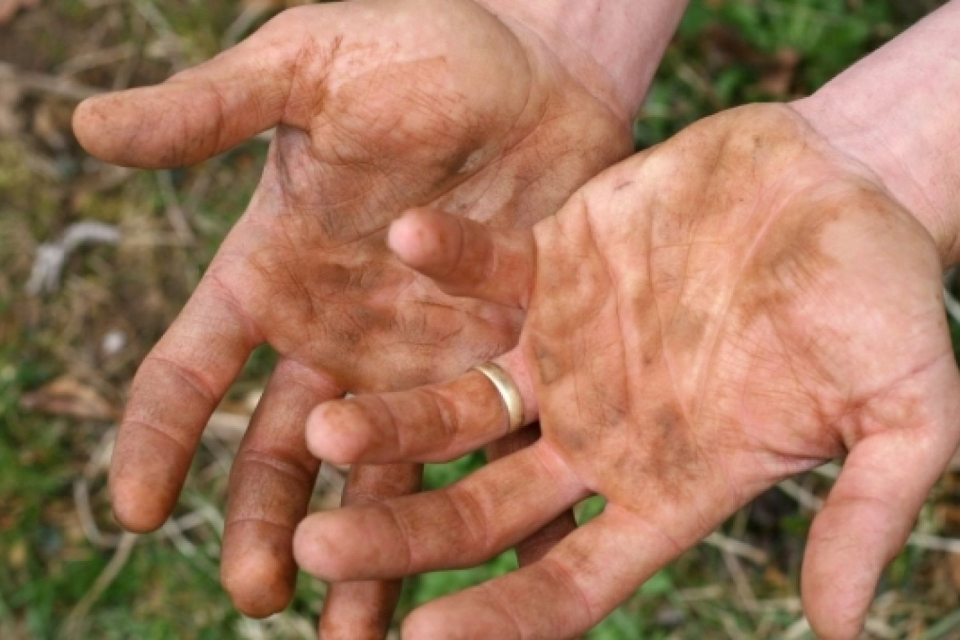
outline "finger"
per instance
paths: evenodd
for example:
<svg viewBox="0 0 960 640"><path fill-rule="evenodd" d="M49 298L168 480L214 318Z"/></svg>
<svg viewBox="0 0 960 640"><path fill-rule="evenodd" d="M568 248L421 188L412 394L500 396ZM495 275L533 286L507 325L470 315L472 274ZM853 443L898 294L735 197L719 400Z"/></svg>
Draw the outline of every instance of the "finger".
<svg viewBox="0 0 960 640"><path fill-rule="evenodd" d="M211 414L238 374L253 348L262 341L257 329L250 325L234 298L212 278L205 277L179 316L142 363L135 376L115 446L110 472L110 490L115 516L126 529L138 532L150 531L160 526L172 510L181 489L198 442Z"/></svg>
<svg viewBox="0 0 960 640"><path fill-rule="evenodd" d="M271 377L239 449L230 478L228 506L222 545L221 581L237 608L248 616L264 617L283 610L292 598L297 571L292 552L293 531L306 514L320 462L306 450L302 425L306 416L317 402L340 396L343 392L326 377L291 360L285 359L279 362Z"/></svg>
<svg viewBox="0 0 960 640"><path fill-rule="evenodd" d="M566 465L549 447L538 444L483 468L452 486L433 492L391 500L379 504L354 507L309 516L297 529L294 545L295 555L301 568L321 578L335 581L392 578L438 569L475 566L518 542L585 495L583 486Z"/></svg>
<svg viewBox="0 0 960 640"><path fill-rule="evenodd" d="M314 456L341 464L410 461L424 462L447 461L474 450L508 433L509 429L508 413L499 391L483 373L471 371L453 381L416 388L408 391L360 395L352 398L324 403L315 409L307 421L307 443ZM528 424L536 420L537 406L530 379L520 352L515 350L495 360L514 381L521 395L524 412L524 423Z"/></svg>
<svg viewBox="0 0 960 640"><path fill-rule="evenodd" d="M462 639L513 638L553 640L577 636L596 624L661 567L679 555L681 548L628 512L609 507L604 513L570 535L538 562L479 586L434 601L414 611L404 622L402 635L405 640L437 638Z"/></svg>
<svg viewBox="0 0 960 640"><path fill-rule="evenodd" d="M298 64L305 49L316 49L307 62L314 63L333 57L320 55L322 48L313 41L336 43L344 24L346 8L331 6L325 8L326 21L305 23L297 11L284 12L245 41L203 64L175 75L163 84L95 97L82 102L75 111L73 123L78 140L91 154L111 163L148 168L176 167L196 163L219 153L284 120L295 126L306 127L306 117L296 112L310 106L288 103ZM312 70L317 77L323 77L323 72Z"/></svg>
<svg viewBox="0 0 960 640"><path fill-rule="evenodd" d="M382 638L386 636L401 592L402 580L358 581L331 584L326 596L320 623L320 637L324 640L353 640L357 638ZM343 506L376 504L390 498L413 494L420 490L422 471L421 465L397 464L393 465L357 465L351 469L343 493Z"/></svg>
<svg viewBox="0 0 960 640"><path fill-rule="evenodd" d="M957 435L960 424L960 386L951 353L950 361L939 376L941 381L927 380L926 385L932 401L917 406L911 416L899 413L902 424L865 438L853 447L822 511L816 516L810 531L802 573L802 597L806 615L818 636L830 640L858 638L883 568L895 557L906 541L924 501L957 447Z"/></svg>
<svg viewBox="0 0 960 640"><path fill-rule="evenodd" d="M515 549L519 566L525 566L539 560L551 549L578 526L572 510L567 510L558 516L518 544ZM485 451L488 462L493 462L534 444L540 439L540 429L538 424L533 424L517 432L504 437L492 443L486 447Z"/></svg>
<svg viewBox="0 0 960 640"><path fill-rule="evenodd" d="M496 230L464 217L424 208L408 211L391 225L388 234L388 246L405 264L431 278L449 294L477 298L512 307L526 308L533 285L535 273L535 246L531 230Z"/></svg>

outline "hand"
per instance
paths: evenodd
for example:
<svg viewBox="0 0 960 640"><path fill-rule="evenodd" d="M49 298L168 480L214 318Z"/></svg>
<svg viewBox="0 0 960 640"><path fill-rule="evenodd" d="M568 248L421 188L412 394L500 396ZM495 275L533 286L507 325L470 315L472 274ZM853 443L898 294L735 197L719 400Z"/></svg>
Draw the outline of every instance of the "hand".
<svg viewBox="0 0 960 640"><path fill-rule="evenodd" d="M381 578L473 564L509 546L592 492L609 501L603 514L565 539L536 564L425 606L406 619L404 638L560 638L586 631L653 574L769 486L832 458L846 457L844 469L810 532L802 579L804 606L814 628L823 638L856 638L883 567L903 545L923 501L960 440L960 382L941 301L941 260L933 237L885 189L869 169L830 146L798 113L784 105L744 107L701 121L670 141L609 169L584 187L553 217L528 230L496 230L429 210L413 211L392 225L388 242L399 257L449 292L521 308L528 312L517 349L497 359L522 390L528 422L539 417L543 439L441 491L310 516L298 528L294 552L305 570L331 580ZM449 383L322 404L309 418L307 439L313 453L340 462L450 459L503 434L506 418L498 393L475 371Z"/></svg>
<svg viewBox="0 0 960 640"><path fill-rule="evenodd" d="M521 317L516 310L493 304L452 298L401 265L384 249L385 228L404 208L427 204L499 227L528 226L554 209L582 182L631 151L628 121L603 101L604 90L567 72L546 42L517 22L507 24L470 1L408 0L310 6L286 11L239 46L160 85L90 100L75 115L77 137L96 156L115 163L148 168L196 163L279 124L261 183L245 215L231 232L181 315L144 361L134 380L112 467L111 488L116 516L129 529L146 532L159 526L173 508L206 421L257 344L270 343L281 355L234 465L224 541L222 579L238 606L249 615L267 615L285 607L291 595L296 573L291 550L293 529L305 513L319 464L305 449L302 425L312 406L350 391L376 391L445 379L474 363L499 355L515 344ZM351 610L341 613L348 637L375 635L389 617L396 585L370 585L370 598L331 598ZM420 481L417 467L358 470L348 482L346 502L414 491ZM337 622L328 610L331 638Z"/></svg>

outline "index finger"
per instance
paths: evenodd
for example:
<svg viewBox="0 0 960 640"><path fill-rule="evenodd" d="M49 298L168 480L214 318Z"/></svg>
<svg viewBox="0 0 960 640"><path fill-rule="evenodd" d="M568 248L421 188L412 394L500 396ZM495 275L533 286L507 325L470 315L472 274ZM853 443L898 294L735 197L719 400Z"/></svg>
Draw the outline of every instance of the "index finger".
<svg viewBox="0 0 960 640"><path fill-rule="evenodd" d="M446 292L452 295L477 298L511 307L526 308L532 291L536 270L536 250L532 232L528 229L496 229L461 216L444 213L435 209L421 208L408 211L390 226L387 242L390 248L404 264L429 277Z"/></svg>

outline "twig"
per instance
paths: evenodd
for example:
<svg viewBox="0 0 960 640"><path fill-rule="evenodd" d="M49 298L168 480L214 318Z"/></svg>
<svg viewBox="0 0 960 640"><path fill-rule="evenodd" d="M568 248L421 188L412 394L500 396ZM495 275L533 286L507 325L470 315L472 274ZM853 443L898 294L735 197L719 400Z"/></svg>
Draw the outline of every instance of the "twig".
<svg viewBox="0 0 960 640"><path fill-rule="evenodd" d="M808 621L805 617L801 617L788 627L783 636L784 640L798 640L811 633L811 628Z"/></svg>
<svg viewBox="0 0 960 640"><path fill-rule="evenodd" d="M201 439L202 443L213 456L214 460L215 469L222 473L229 475L232 464L232 458L231 453L214 431L211 431L209 437L205 437Z"/></svg>
<svg viewBox="0 0 960 640"><path fill-rule="evenodd" d="M179 240L186 245L191 245L195 243L196 237L189 222L187 215L182 206L173 183L172 172L168 171L159 171L156 175L161 196L164 202L167 219Z"/></svg>
<svg viewBox="0 0 960 640"><path fill-rule="evenodd" d="M193 514L214 529L221 538L225 524L223 516L219 510L211 504L205 501L200 500L196 500L199 504Z"/></svg>
<svg viewBox="0 0 960 640"><path fill-rule="evenodd" d="M318 476L318 480L324 483L333 490L337 494L342 493L346 479L346 472L325 461L322 462Z"/></svg>
<svg viewBox="0 0 960 640"><path fill-rule="evenodd" d="M784 493L792 498L802 506L811 511L818 511L823 508L824 501L802 487L795 481L789 479L780 482L777 486Z"/></svg>
<svg viewBox="0 0 960 640"><path fill-rule="evenodd" d="M119 230L115 226L97 222L86 221L72 224L57 242L41 244L37 249L32 271L26 286L27 293L34 295L56 291L59 286L62 270L69 256L82 245L91 244L118 244L121 238Z"/></svg>
<svg viewBox="0 0 960 640"><path fill-rule="evenodd" d="M676 594L678 600L685 603L689 603L707 600L715 600L723 596L726 592L725 586L717 584L702 587L690 588L679 590Z"/></svg>
<svg viewBox="0 0 960 640"><path fill-rule="evenodd" d="M802 611L802 603L800 598L792 597L786 597L784 598L772 598L757 601L756 608L758 612L767 612L780 611L794 613L798 613Z"/></svg>
<svg viewBox="0 0 960 640"><path fill-rule="evenodd" d="M127 531L122 536L119 544L110 561L99 575L91 588L81 599L66 618L62 635L69 640L84 637L82 626L84 621L92 606L116 578L129 559L138 536Z"/></svg>
<svg viewBox="0 0 960 640"><path fill-rule="evenodd" d="M234 21L225 31L221 40L221 45L223 49L229 48L236 44L258 20L272 9L273 4L268 1L260 0L246 5Z"/></svg>
<svg viewBox="0 0 960 640"><path fill-rule="evenodd" d="M956 322L960 324L960 302L953 294L953 289L958 273L957 269L951 269L945 277L944 296L946 309L951 318Z"/></svg>
<svg viewBox="0 0 960 640"><path fill-rule="evenodd" d="M143 55L143 45L141 44L131 56L124 60L114 75L114 79L111 86L111 90L116 91L123 90L129 88L131 81ZM136 13L131 13L129 18L131 27L131 41L141 43L145 41L146 33L148 26L145 20Z"/></svg>
<svg viewBox="0 0 960 640"><path fill-rule="evenodd" d="M733 640L749 640L748 636L740 629L732 614L726 611L719 611L716 615L718 616L727 636Z"/></svg>
<svg viewBox="0 0 960 640"><path fill-rule="evenodd" d="M135 55L136 50L132 43L128 42L112 47L93 51L75 56L63 64L58 71L58 80L92 69L124 61Z"/></svg>
<svg viewBox="0 0 960 640"><path fill-rule="evenodd" d="M865 630L869 633L871 637L877 637L885 640L900 637L894 629L890 627L887 623L875 617L868 617L865 622ZM811 628L805 616L793 623L785 632L783 636L784 640L796 640L811 635Z"/></svg>
<svg viewBox="0 0 960 640"><path fill-rule="evenodd" d="M197 547L184 536L181 528L175 520L169 520L162 526L161 530L183 556L194 557L197 552Z"/></svg>
<svg viewBox="0 0 960 640"><path fill-rule="evenodd" d="M706 537L703 542L719 549L726 554L731 554L748 560L758 565L763 565L767 563L768 559L768 554L764 551L739 540L734 539L715 532Z"/></svg>
<svg viewBox="0 0 960 640"><path fill-rule="evenodd" d="M182 41L161 11L149 0L132 0L133 5L141 16L160 38L160 42L165 46L167 54L174 58L175 67L183 68L183 55L184 49Z"/></svg>
<svg viewBox="0 0 960 640"><path fill-rule="evenodd" d="M279 637L298 638L309 640L316 637L316 632L312 623L304 618L288 612L284 612L262 620L254 620L246 617L237 624L237 635L244 640L266 640Z"/></svg>
<svg viewBox="0 0 960 640"><path fill-rule="evenodd" d="M250 417L245 415L225 412L221 411L215 411L209 421L204 434L214 436L224 441L237 443L241 440L248 427Z"/></svg>
<svg viewBox="0 0 960 640"><path fill-rule="evenodd" d="M105 534L96 523L90 501L89 484L86 478L80 477L74 483L74 499L82 530L88 541L100 548L117 548L123 536L115 534Z"/></svg>
<svg viewBox="0 0 960 640"><path fill-rule="evenodd" d="M747 576L742 566L736 556L729 552L722 553L724 563L734 582L738 598L740 601L743 609L753 613L757 611L758 603Z"/></svg>
<svg viewBox="0 0 960 640"><path fill-rule="evenodd" d="M913 532L909 537L907 543L908 545L927 550L946 552L956 554L960 554L960 540L956 539L937 536L918 532Z"/></svg>
<svg viewBox="0 0 960 640"><path fill-rule="evenodd" d="M955 554L960 554L960 539L937 536L918 532L912 532L907 540L906 545L930 551L937 551ZM823 508L824 500L815 496L792 480L786 480L779 483L778 488L806 508L815 512L819 511Z"/></svg>
<svg viewBox="0 0 960 640"><path fill-rule="evenodd" d="M835 480L839 477L842 467L835 462L828 462L813 469L812 472L822 477Z"/></svg>
<svg viewBox="0 0 960 640"><path fill-rule="evenodd" d="M6 82L11 82L15 84L26 93L50 95L72 101L78 102L102 93L104 91L64 78L60 78L40 73L22 71L10 63L0 62L0 85Z"/></svg>
<svg viewBox="0 0 960 640"><path fill-rule="evenodd" d="M867 617L864 626L865 630L872 636L886 640L892 640L899 637L897 631L884 621L874 617Z"/></svg>

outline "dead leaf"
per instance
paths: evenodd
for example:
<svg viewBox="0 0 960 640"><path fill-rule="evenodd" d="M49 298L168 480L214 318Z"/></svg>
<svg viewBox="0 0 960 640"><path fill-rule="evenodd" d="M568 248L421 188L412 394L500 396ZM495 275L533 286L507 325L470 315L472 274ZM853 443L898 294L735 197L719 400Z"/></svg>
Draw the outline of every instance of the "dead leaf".
<svg viewBox="0 0 960 640"><path fill-rule="evenodd" d="M20 133L22 126L22 121L16 110L22 96L22 92L19 86L10 79L5 79L0 73L0 137L5 138L11 138Z"/></svg>
<svg viewBox="0 0 960 640"><path fill-rule="evenodd" d="M0 27L10 22L14 16L21 8L27 9L39 6L39 0L0 0Z"/></svg>
<svg viewBox="0 0 960 640"><path fill-rule="evenodd" d="M953 554L947 554L947 559L949 566L950 576L950 580L954 588L958 591L960 591L960 556Z"/></svg>
<svg viewBox="0 0 960 640"><path fill-rule="evenodd" d="M790 49L781 49L776 54L772 64L766 69L759 85L766 93L778 98L786 98L790 93L792 89L801 57L797 51Z"/></svg>
<svg viewBox="0 0 960 640"><path fill-rule="evenodd" d="M62 376L36 391L24 395L21 399L20 405L22 409L52 415L95 420L116 420L120 414L119 409L100 395L95 389L69 376Z"/></svg>
<svg viewBox="0 0 960 640"><path fill-rule="evenodd" d="M20 569L25 565L27 558L27 549L25 544L22 540L18 540L11 546L8 556L8 565L14 569Z"/></svg>

